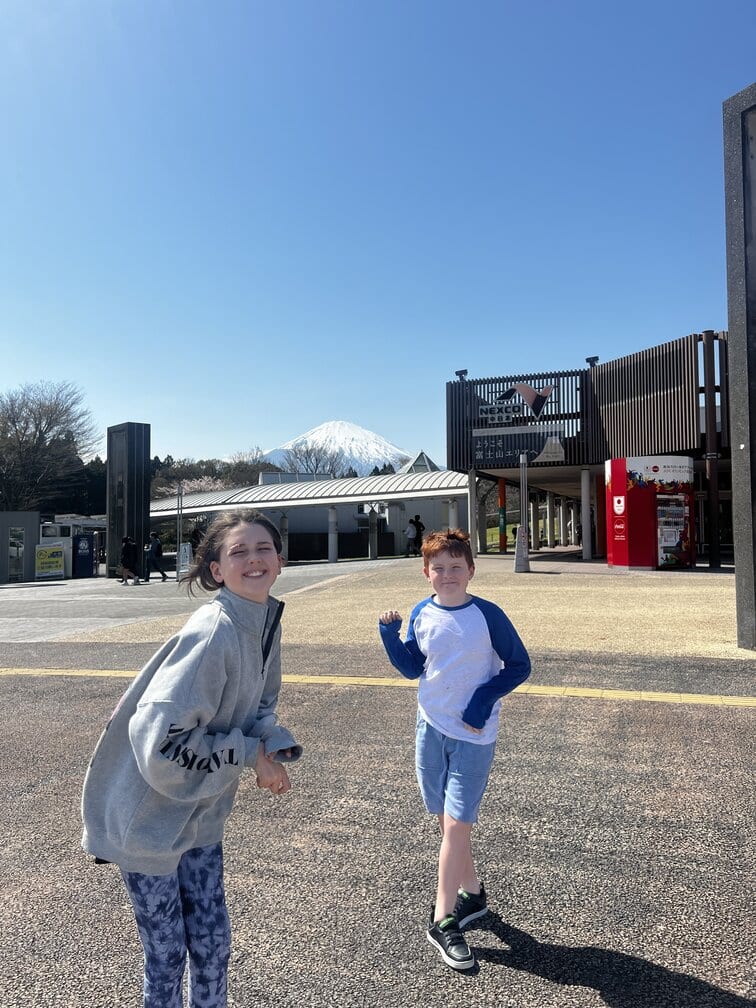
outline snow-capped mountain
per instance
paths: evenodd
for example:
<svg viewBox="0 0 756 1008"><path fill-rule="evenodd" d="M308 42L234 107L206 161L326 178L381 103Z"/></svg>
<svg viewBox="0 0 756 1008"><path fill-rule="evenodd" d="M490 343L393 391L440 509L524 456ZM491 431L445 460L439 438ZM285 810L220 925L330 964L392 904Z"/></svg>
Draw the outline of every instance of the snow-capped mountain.
<svg viewBox="0 0 756 1008"><path fill-rule="evenodd" d="M324 423L278 447L265 452L264 458L275 465L280 465L285 453L290 450L309 447L325 450L330 453L342 453L344 470L351 466L359 475L368 475L376 465L380 468L389 462L397 470L410 458L409 454L380 436L351 422L338 420Z"/></svg>

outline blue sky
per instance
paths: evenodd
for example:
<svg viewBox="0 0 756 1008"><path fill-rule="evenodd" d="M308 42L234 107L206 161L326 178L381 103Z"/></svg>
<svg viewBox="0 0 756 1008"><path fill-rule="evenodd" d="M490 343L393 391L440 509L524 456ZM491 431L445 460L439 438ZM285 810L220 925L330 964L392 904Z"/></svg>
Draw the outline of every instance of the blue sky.
<svg viewBox="0 0 756 1008"><path fill-rule="evenodd" d="M588 354L607 360L703 329L727 328L721 102L756 80L754 0L671 0L528 2L210 0L3 0L0 4L0 348L0 390L45 379L78 383L104 437L107 426L130 420L152 424L152 454L197 458L222 457L257 446L268 449L327 420L348 419L445 465L445 383L462 367L474 378L582 366Z"/></svg>

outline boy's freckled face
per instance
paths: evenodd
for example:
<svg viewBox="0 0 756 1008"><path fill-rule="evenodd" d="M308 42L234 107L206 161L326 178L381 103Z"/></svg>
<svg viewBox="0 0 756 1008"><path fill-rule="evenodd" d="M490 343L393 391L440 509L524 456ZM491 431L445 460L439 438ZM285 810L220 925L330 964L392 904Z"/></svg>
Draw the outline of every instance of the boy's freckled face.
<svg viewBox="0 0 756 1008"><path fill-rule="evenodd" d="M474 574L474 565L469 565L463 556L454 556L447 551L442 551L430 560L424 568L425 575L429 581L439 604L446 606L453 606L462 605L468 600L467 587Z"/></svg>
<svg viewBox="0 0 756 1008"><path fill-rule="evenodd" d="M224 584L233 593L249 600L262 603L266 602L271 588L282 569L283 559L278 553L268 530L259 524L248 524L235 527L228 532L220 552L220 559L210 563L211 573L218 584Z"/></svg>

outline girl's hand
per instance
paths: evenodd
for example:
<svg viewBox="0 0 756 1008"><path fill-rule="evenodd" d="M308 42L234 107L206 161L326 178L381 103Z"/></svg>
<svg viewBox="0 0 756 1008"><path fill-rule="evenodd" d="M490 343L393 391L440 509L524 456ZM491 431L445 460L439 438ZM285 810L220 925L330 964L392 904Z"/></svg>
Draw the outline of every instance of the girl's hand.
<svg viewBox="0 0 756 1008"><path fill-rule="evenodd" d="M270 790L273 795L282 795L292 788L287 773L281 764L274 762L272 758L265 755L263 746L261 743L255 765L256 780L258 788Z"/></svg>
<svg viewBox="0 0 756 1008"><path fill-rule="evenodd" d="M402 617L398 611L391 610L380 613L379 622L386 625L398 620L401 622Z"/></svg>

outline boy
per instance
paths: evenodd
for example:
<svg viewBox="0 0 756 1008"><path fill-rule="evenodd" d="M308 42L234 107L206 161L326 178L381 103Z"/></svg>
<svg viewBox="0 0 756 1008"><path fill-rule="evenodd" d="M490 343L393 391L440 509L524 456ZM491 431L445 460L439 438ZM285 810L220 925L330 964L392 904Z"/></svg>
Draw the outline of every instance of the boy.
<svg viewBox="0 0 756 1008"><path fill-rule="evenodd" d="M423 544L424 572L434 593L414 607L410 617L406 642L400 641L401 615L393 609L379 615L380 634L390 661L406 678L419 679L416 748L416 772L426 810L439 818L441 833L436 900L430 915L427 938L447 965L458 970L470 969L476 961L462 934L462 927L487 914L486 893L473 865L471 833L485 789L494 753L501 697L515 689L531 672L527 652L509 619L497 605L468 594L467 587L475 571L468 535L459 529L429 533Z"/></svg>

